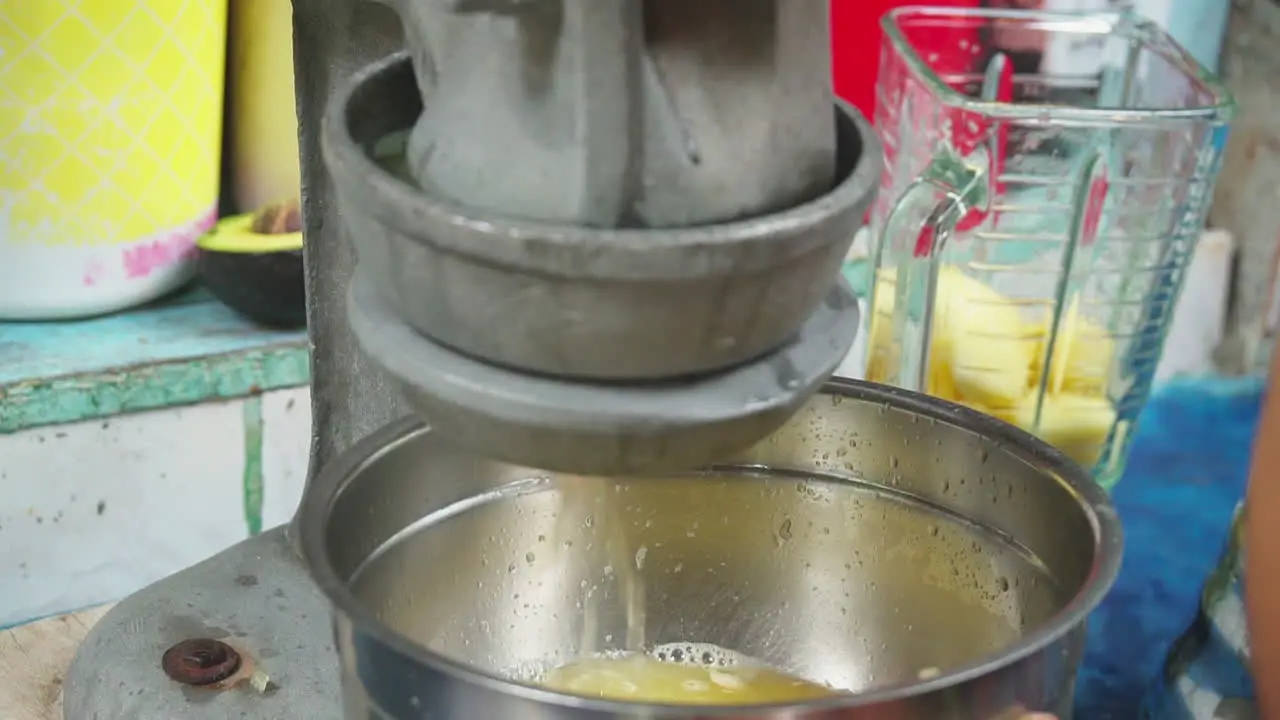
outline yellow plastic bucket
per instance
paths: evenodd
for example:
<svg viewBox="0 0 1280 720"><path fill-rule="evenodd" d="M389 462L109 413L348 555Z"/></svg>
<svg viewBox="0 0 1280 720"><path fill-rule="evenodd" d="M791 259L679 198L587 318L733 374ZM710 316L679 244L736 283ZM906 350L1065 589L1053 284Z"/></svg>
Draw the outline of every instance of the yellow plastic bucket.
<svg viewBox="0 0 1280 720"><path fill-rule="evenodd" d="M236 211L244 213L254 211L266 205L298 197L300 190L300 174L293 66L292 0L230 0L229 114L231 124L229 157L232 164L233 192Z"/></svg>
<svg viewBox="0 0 1280 720"><path fill-rule="evenodd" d="M148 301L190 279L195 240L215 222L219 185L227 0L26 0L0 3L0 319L66 318L107 312Z"/></svg>

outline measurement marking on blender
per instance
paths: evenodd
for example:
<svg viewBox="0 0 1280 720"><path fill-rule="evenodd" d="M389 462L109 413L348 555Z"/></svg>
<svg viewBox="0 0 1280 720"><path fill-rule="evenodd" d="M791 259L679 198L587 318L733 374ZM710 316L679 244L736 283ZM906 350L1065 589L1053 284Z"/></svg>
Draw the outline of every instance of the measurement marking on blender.
<svg viewBox="0 0 1280 720"><path fill-rule="evenodd" d="M997 175L995 179L998 183L1023 185L1028 187L1047 188L1058 188L1069 190L1074 188L1074 180L1059 177L1005 173ZM1157 188L1161 190L1167 190L1174 184L1167 178L1126 176L1110 180L1109 184L1111 189L1140 189Z"/></svg>

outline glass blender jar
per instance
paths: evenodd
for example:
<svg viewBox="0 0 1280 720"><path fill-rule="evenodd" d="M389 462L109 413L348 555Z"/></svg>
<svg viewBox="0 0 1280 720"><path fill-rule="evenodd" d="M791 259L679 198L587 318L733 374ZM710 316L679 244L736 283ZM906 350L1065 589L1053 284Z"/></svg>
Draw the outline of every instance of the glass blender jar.
<svg viewBox="0 0 1280 720"><path fill-rule="evenodd" d="M1133 424L1148 395L1176 299L1204 223L1234 107L1227 90L1155 24L1128 13L1081 13L916 7L893 10L883 18L885 40L878 82L876 123L884 143L886 167L871 221L874 276L868 326L867 378L970 405L1037 434L1089 468L1105 487L1115 483L1123 470Z"/></svg>

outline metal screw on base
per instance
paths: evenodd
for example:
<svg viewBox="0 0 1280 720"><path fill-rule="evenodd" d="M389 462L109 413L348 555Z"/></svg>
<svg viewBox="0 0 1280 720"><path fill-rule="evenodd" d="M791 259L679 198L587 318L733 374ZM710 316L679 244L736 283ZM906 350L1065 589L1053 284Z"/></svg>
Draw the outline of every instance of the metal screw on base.
<svg viewBox="0 0 1280 720"><path fill-rule="evenodd" d="M211 639L204 638L186 640L176 644L164 653L161 664L162 668L167 676L179 683L192 686L207 686L223 681L235 674L241 667L241 657L235 650L225 643Z"/></svg>

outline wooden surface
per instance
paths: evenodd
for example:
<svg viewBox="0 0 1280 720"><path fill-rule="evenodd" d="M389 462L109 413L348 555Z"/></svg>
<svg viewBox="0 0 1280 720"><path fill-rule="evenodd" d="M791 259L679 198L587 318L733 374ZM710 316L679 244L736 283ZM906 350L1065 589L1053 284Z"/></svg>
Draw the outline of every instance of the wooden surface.
<svg viewBox="0 0 1280 720"><path fill-rule="evenodd" d="M61 694L63 678L77 648L89 630L108 610L109 605L76 613L54 617L0 632L0 720L62 720Z"/></svg>

